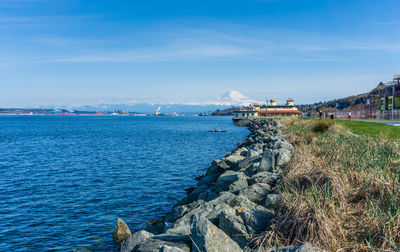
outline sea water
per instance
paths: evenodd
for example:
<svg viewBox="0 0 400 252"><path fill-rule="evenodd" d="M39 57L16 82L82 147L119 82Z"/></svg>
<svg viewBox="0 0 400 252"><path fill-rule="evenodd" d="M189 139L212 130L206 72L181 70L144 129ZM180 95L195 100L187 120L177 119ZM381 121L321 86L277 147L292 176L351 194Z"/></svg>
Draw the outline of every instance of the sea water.
<svg viewBox="0 0 400 252"><path fill-rule="evenodd" d="M145 228L144 222L161 217L170 210L177 201L185 196L185 188L195 185L194 178L205 171L213 159L220 158L236 147L236 143L244 139L248 133L246 128L234 127L230 117L138 117L116 116L0 116L0 251L70 251L75 250L116 251L116 245L112 240L112 233L117 217L121 217L130 227L132 232ZM211 133L207 131L215 128L225 130L227 133Z"/></svg>

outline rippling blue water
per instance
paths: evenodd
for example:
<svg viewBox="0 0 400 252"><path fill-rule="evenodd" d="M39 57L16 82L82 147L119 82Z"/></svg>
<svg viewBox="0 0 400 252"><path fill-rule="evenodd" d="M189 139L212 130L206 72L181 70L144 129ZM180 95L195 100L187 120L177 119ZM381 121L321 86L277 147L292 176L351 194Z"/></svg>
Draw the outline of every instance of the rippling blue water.
<svg viewBox="0 0 400 252"><path fill-rule="evenodd" d="M204 172L213 159L222 157L236 146L237 141L243 140L248 133L245 128L234 127L229 117L73 117L51 116L0 116L0 251L32 251L55 250L69 251L81 247L88 246L95 250L116 250L112 240L112 230L118 216L123 218L133 231L144 228L144 222L161 216L170 210L174 203L186 195L183 189L195 184L193 178ZM214 128L225 129L228 133L210 133L206 131Z"/></svg>

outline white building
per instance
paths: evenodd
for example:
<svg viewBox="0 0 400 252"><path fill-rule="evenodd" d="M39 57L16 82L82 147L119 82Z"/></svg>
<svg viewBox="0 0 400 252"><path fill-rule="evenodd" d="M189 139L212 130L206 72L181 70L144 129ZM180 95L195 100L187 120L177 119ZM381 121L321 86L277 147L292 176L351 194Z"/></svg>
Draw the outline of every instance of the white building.
<svg viewBox="0 0 400 252"><path fill-rule="evenodd" d="M256 117L279 116L297 116L301 115L301 111L298 110L294 105L294 99L290 98L289 98L286 103L285 105L278 105L274 99L271 99L270 102L271 105L267 105L261 106L257 104L253 104L252 109L242 109L234 112L233 121L238 121L245 118L252 117Z"/></svg>

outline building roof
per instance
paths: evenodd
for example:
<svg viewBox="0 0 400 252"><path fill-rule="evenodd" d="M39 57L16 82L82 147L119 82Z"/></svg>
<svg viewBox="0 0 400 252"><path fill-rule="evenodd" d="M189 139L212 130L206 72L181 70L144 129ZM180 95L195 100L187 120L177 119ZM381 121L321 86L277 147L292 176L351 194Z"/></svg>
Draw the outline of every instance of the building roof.
<svg viewBox="0 0 400 252"><path fill-rule="evenodd" d="M292 105L269 105L265 106L261 106L264 108L293 108L296 106Z"/></svg>
<svg viewBox="0 0 400 252"><path fill-rule="evenodd" d="M302 111L296 110L271 110L269 111L261 110L257 112L260 114L300 114L301 112Z"/></svg>
<svg viewBox="0 0 400 252"><path fill-rule="evenodd" d="M255 110L238 110L234 111L234 113L256 113L259 111Z"/></svg>

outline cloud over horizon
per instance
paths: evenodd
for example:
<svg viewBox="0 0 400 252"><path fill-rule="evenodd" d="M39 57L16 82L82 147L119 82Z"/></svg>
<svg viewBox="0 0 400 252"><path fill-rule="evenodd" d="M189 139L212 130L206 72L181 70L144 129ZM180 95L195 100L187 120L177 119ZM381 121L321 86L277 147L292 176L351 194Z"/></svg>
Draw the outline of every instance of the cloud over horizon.
<svg viewBox="0 0 400 252"><path fill-rule="evenodd" d="M197 27L189 29L178 25L170 27L170 32L161 31L164 27L152 28L160 31L149 34L130 34L121 39L104 36L99 38L71 37L47 36L26 38L27 46L35 47L36 46L48 48L47 53L39 55L29 53L24 57L8 54L6 59L24 62L43 63L136 63L214 60L228 60L243 59L250 60L295 62L310 61L348 61L353 59L349 56L338 57L338 53L346 55L346 52L359 53L400 53L399 39L391 40L380 37L362 37L336 36L329 33L325 34L319 32L305 31L300 31L253 27L231 23L214 23L212 30L207 25L207 21ZM156 33L157 41L151 45L137 45L124 42L130 37L141 36L148 40L152 40Z"/></svg>
<svg viewBox="0 0 400 252"><path fill-rule="evenodd" d="M67 1L0 0L4 12L0 11L0 82L4 91L0 96L3 105L13 105L66 102L73 103L91 102L107 99L124 101L131 97L155 97L154 102L200 103L211 100L227 90L238 90L255 100L264 100L266 96L284 100L289 96L294 96L300 102L310 102L367 91L380 81L387 81L399 68L400 34L393 32L398 25L396 7L400 4L387 0L382 0L378 7L360 0L350 2L342 0L333 2L319 1L304 3L289 0L277 1L251 1L241 0L212 2L208 0L183 4L178 1L156 2L126 2L115 4L101 0L90 6L87 2L75 0Z"/></svg>

